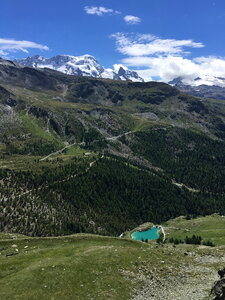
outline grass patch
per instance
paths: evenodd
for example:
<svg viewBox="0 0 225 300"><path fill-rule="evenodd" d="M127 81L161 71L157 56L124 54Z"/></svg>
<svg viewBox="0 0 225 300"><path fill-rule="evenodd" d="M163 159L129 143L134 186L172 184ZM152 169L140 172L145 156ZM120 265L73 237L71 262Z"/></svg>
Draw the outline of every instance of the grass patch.
<svg viewBox="0 0 225 300"><path fill-rule="evenodd" d="M196 277L195 269L196 263L195 258L190 255L183 255L187 248L185 245L180 245L174 248L172 245L159 246L154 244L149 244L123 239L93 235L77 234L79 235L43 238L25 238L14 240L0 240L1 255L0 253L0 298L4 300L7 299L21 299L25 300L42 299L79 299L83 300L96 299L123 299L121 300L131 299L135 288L140 288L143 284L144 276L153 274L162 280L168 276L176 277L180 278L180 274L184 272L185 266L189 270L187 274L190 281ZM189 245L188 250L189 252L193 251L201 257L204 255L208 256L213 254L213 249L209 247L207 249ZM211 268L212 272L216 272L217 264L207 264L207 268ZM224 251L221 249L217 251L217 255L223 255ZM6 256L11 253L17 253L16 255Z"/></svg>
<svg viewBox="0 0 225 300"><path fill-rule="evenodd" d="M90 152L86 150L79 147L80 146L75 145L66 149L68 150L66 151L67 155L71 155L82 156L85 154L83 153Z"/></svg>
<svg viewBox="0 0 225 300"><path fill-rule="evenodd" d="M26 128L35 136L41 137L42 138L50 142L52 142L56 144L57 146L62 147L64 146L64 144L50 133L49 131L49 133L45 130L41 128L34 118L31 118L29 115L23 114L21 115L20 116L21 121L22 120L25 127Z"/></svg>
<svg viewBox="0 0 225 300"><path fill-rule="evenodd" d="M138 274L142 273L146 275L151 274L152 270L161 278L167 276L169 269L176 276L184 265L188 265L192 262L192 258L187 256L183 256L183 246L176 249L168 245L165 252L165 248L154 245L122 239L80 234L71 236L54 238L35 238L19 239L16 241L4 240L0 241L0 246L2 249L0 257L0 299L7 299L90 299L130 299L134 291L134 287L140 287L142 283L138 278ZM5 255L13 252L17 252L17 255L7 256ZM180 261L182 255L182 266Z"/></svg>
<svg viewBox="0 0 225 300"><path fill-rule="evenodd" d="M37 172L41 172L46 168L50 168L52 169L57 168L63 165L69 164L74 162L73 158L75 158L80 155L65 155L61 154L53 157L51 157L47 160L41 161L39 160L44 157L42 156L18 155L5 156L2 160L0 158L0 168L15 170L28 171ZM88 157L84 157L82 161L87 161Z"/></svg>
<svg viewBox="0 0 225 300"><path fill-rule="evenodd" d="M192 235L196 235L200 236L205 240L209 240L213 242L216 246L225 245L225 217L217 214L213 214L213 215L202 217L195 218L188 221L185 217L180 217L169 221L164 224L166 234L168 238L175 238L184 240L186 236L191 237Z"/></svg>
<svg viewBox="0 0 225 300"><path fill-rule="evenodd" d="M2 241L0 245L5 248L0 256L0 263L1 267L0 276L0 295L1 299L72 299L75 297L77 299L128 299L132 289L134 286L132 282L126 280L122 274L122 270L131 271L133 268L132 261L136 259L137 255L142 255L144 249L148 249L148 245L143 245L129 241L116 239L90 236L81 236L75 236L58 238L34 239L16 240L16 246L19 254L13 256L7 257L3 254L13 252L12 241Z"/></svg>

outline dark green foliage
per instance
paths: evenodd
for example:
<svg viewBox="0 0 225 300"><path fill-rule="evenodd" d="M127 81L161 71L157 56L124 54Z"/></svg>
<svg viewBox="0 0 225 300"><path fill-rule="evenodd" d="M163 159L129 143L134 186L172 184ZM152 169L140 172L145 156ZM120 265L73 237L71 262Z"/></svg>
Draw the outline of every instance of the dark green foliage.
<svg viewBox="0 0 225 300"><path fill-rule="evenodd" d="M6 143L6 147L5 154L8 155L16 154L25 155L46 155L57 150L57 147L53 143L43 139L39 138L34 138L32 139L14 143L13 141Z"/></svg>
<svg viewBox="0 0 225 300"><path fill-rule="evenodd" d="M92 143L97 140L101 140L102 139L102 135L96 130L97 129L91 128L89 131L85 132L84 136L84 140L87 146L88 146Z"/></svg>
<svg viewBox="0 0 225 300"><path fill-rule="evenodd" d="M117 91L113 91L109 90L108 100L109 98L112 102L112 103L116 104L123 101L124 100L124 96L119 92Z"/></svg>
<svg viewBox="0 0 225 300"><path fill-rule="evenodd" d="M82 124L79 120L71 118L70 118L65 125L65 136L71 138L77 142L82 142L84 138L85 130Z"/></svg>
<svg viewBox="0 0 225 300"><path fill-rule="evenodd" d="M136 82L138 83L128 83L128 87L132 88L131 89L135 87L136 88L134 93L131 92L129 96L128 97L129 100L137 100L143 102L147 104L159 104L161 103L169 97L175 96L180 93L175 89L163 83L147 82L149 83L140 83Z"/></svg>
<svg viewBox="0 0 225 300"><path fill-rule="evenodd" d="M44 167L41 172L28 171L24 172L2 171L0 175L6 184L1 190L2 197L9 197L10 201L2 201L3 220L0 230L14 230L21 233L36 235L67 234L77 232L87 232L117 235L144 222L150 221L158 223L189 212L197 201L201 210L207 210L207 205L204 209L203 204L212 199L203 198L201 194L196 195L187 191L183 191L164 178L129 164L126 160L109 157L100 159L89 169L89 161L84 159L75 160L65 166L58 162L49 167ZM8 188L7 181L13 181L14 185ZM11 199L10 190L14 190L15 196Z"/></svg>
<svg viewBox="0 0 225 300"><path fill-rule="evenodd" d="M124 100L124 96L117 90L112 86L110 86L105 82L91 78L92 79L84 78L79 78L77 81L70 85L67 97L71 102L95 103L101 103L106 101L110 101L111 103L116 104Z"/></svg>
<svg viewBox="0 0 225 300"><path fill-rule="evenodd" d="M191 113L196 113L202 115L209 114L209 108L199 99L186 94L180 94L179 96L178 94L178 99L185 103L187 106L187 111Z"/></svg>
<svg viewBox="0 0 225 300"><path fill-rule="evenodd" d="M191 244L200 245L202 240L202 238L203 237L194 235L191 237L187 237L186 235L185 242L187 244Z"/></svg>
<svg viewBox="0 0 225 300"><path fill-rule="evenodd" d="M98 163L87 173L85 173L85 164L76 162L60 168L45 168L41 174L37 174L33 172L23 172L15 173L11 171L5 171L1 173L4 180L13 180L8 178L13 178L14 185L10 187L16 193L13 201L2 202L4 214L2 215L1 230L8 228L15 229L19 232L35 235L56 234L78 232L82 231L89 232L95 232L100 225L100 232L105 233L117 234L150 218L160 220L163 216L163 211L154 217L154 212L158 211L158 205L154 203L158 193L157 185L165 186L165 182L157 183L157 179L146 172L140 171L133 169L121 162L110 159L105 159ZM6 186L2 190L2 194L10 198L10 191ZM10 211L13 211L21 216L14 218ZM177 190L177 196L179 199L179 191L175 188L172 192L171 197ZM163 202L164 200L163 191L160 192ZM78 172L79 176L73 178L73 174L77 174ZM43 209L46 213L40 213ZM147 185L152 181L151 186ZM37 218L38 222L33 221ZM25 221L28 216L28 222ZM171 210L171 217L173 213Z"/></svg>
<svg viewBox="0 0 225 300"><path fill-rule="evenodd" d="M11 93L7 90L1 86L0 87L0 103L11 106L12 107L16 106L17 105L19 101L16 99L15 95Z"/></svg>
<svg viewBox="0 0 225 300"><path fill-rule="evenodd" d="M72 207L62 199L61 195L56 193L50 186L55 185L63 187L63 182L79 174L83 174L88 166L90 160L77 159L69 164L60 164L60 162L56 162L51 166L43 168L41 172L38 172L33 169L29 171L23 171L1 170L0 177L3 183L0 187L0 231L14 231L31 235L39 236L48 235L59 235L64 234L77 233L85 231L79 218L82 218L81 213L79 213ZM8 198L8 202L3 200ZM88 233L88 225L86 229Z"/></svg>
<svg viewBox="0 0 225 300"><path fill-rule="evenodd" d="M142 156L151 162L155 166L162 168L166 174L177 182L186 184L188 186L202 191L215 193L225 191L224 180L225 182L225 171L224 167L225 161L225 143L221 141L215 141L202 134L198 134L192 131L176 128L169 128L155 128L148 132L139 132L135 134L137 138L132 144L129 144L134 152ZM192 210L190 213L196 214L196 210Z"/></svg>
<svg viewBox="0 0 225 300"><path fill-rule="evenodd" d="M176 239L172 238L170 238L166 240L167 242L172 243L175 245L177 245L183 243L185 243L180 239L174 238Z"/></svg>
<svg viewBox="0 0 225 300"><path fill-rule="evenodd" d="M163 244L164 242L164 236L161 232L160 235L158 239L156 240L158 244Z"/></svg>
<svg viewBox="0 0 225 300"><path fill-rule="evenodd" d="M100 151L106 148L107 147L107 143L105 139L103 137L96 129L92 128L90 130L84 133L84 137L83 139L85 143L84 149L85 148L88 150L96 151Z"/></svg>
<svg viewBox="0 0 225 300"><path fill-rule="evenodd" d="M128 82L128 89L132 89L141 91L146 90L148 90L150 94L151 92L153 93L157 91L159 95L162 94L167 97L171 97L179 94L180 92L176 89L164 83L154 82L148 82L144 83L140 82Z"/></svg>
<svg viewBox="0 0 225 300"><path fill-rule="evenodd" d="M148 243L148 239L146 239L142 238L141 241L147 243Z"/></svg>
<svg viewBox="0 0 225 300"><path fill-rule="evenodd" d="M210 241L203 241L202 243L202 237L200 236L192 235L192 237L190 237L186 236L184 241L180 239L176 238L170 238L166 240L167 242L172 243L175 245L177 245L185 242L187 244L201 245L202 244L204 245L213 247L215 245Z"/></svg>
<svg viewBox="0 0 225 300"><path fill-rule="evenodd" d="M214 117L210 119L213 124L213 132L216 136L220 138L225 139L225 125L221 119L222 118Z"/></svg>
<svg viewBox="0 0 225 300"><path fill-rule="evenodd" d="M157 93L152 93L150 94L146 92L147 93L136 93L128 97L129 100L134 100L141 101L145 103L152 104L159 104L165 100L166 98L164 94L160 95L156 92Z"/></svg>
<svg viewBox="0 0 225 300"><path fill-rule="evenodd" d="M203 241L203 243L202 244L206 246L213 247L215 247L215 245L212 241L208 240L207 241Z"/></svg>
<svg viewBox="0 0 225 300"><path fill-rule="evenodd" d="M90 95L94 93L94 85L92 81L88 82L81 82L75 85L71 88L71 92L74 98L74 99L81 100L82 98L86 98L90 96Z"/></svg>
<svg viewBox="0 0 225 300"><path fill-rule="evenodd" d="M195 99L194 100L189 102L191 103L188 106L188 111L192 113L193 112L195 112L199 114L208 114L209 112L208 108L200 101Z"/></svg>

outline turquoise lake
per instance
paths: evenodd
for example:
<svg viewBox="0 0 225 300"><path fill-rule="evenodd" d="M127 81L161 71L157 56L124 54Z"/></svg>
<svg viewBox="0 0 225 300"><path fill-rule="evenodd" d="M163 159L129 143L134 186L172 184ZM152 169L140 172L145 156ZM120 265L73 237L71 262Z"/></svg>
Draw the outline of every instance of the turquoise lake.
<svg viewBox="0 0 225 300"><path fill-rule="evenodd" d="M142 239L147 240L145 239L150 240L155 240L159 238L159 229L156 227L151 227L153 228L143 231L137 231L132 233L131 235L134 240L136 240L141 241Z"/></svg>

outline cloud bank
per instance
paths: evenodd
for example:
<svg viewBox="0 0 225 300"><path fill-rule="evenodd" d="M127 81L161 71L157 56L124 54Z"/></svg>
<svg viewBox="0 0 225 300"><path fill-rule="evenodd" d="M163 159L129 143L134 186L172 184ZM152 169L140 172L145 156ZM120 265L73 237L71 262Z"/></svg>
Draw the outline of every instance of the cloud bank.
<svg viewBox="0 0 225 300"><path fill-rule="evenodd" d="M116 49L126 57L122 59L122 63L129 67L135 68L136 71L147 81L151 80L156 78L161 81L168 82L177 77L182 77L185 84L197 85L201 84L218 85L225 85L222 78L225 78L225 58L213 57L215 56L190 58L188 56L193 48L200 48L204 47L204 44L200 42L195 42L190 39L185 40L167 39L163 39L150 34L132 34L116 33L111 36L116 40ZM195 81L199 76L202 80Z"/></svg>
<svg viewBox="0 0 225 300"><path fill-rule="evenodd" d="M10 39L0 38L0 55L5 56L9 55L11 53L21 51L25 53L29 53L28 49L34 49L45 50L49 50L49 48L47 46L43 45L30 41L24 41L26 40L21 41L13 39Z"/></svg>

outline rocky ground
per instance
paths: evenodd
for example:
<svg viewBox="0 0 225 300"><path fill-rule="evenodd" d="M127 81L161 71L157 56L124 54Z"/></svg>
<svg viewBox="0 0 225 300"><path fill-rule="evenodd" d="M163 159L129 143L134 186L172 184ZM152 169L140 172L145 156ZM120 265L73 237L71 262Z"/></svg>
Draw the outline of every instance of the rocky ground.
<svg viewBox="0 0 225 300"><path fill-rule="evenodd" d="M161 262L163 267L156 270L152 270L150 273L146 270L149 268L143 266L139 267L139 274L137 279L139 283L139 286L136 290L132 300L157 300L161 299L166 300L198 300L215 299L211 295L211 290L216 281L219 279L217 265L220 266L225 264L225 259L222 254L224 250L217 248L208 248L200 247L194 251L183 251L183 257L189 257L189 263L186 261L182 263L182 259L178 264L176 270L173 265L168 266L167 262ZM167 264L166 268L163 264ZM218 299L224 299L223 297ZM180 249L175 251L182 250Z"/></svg>

